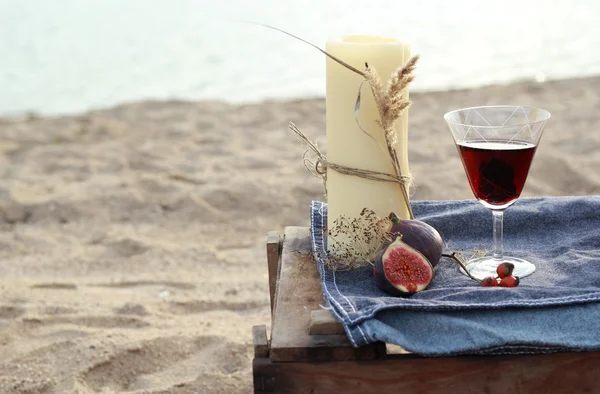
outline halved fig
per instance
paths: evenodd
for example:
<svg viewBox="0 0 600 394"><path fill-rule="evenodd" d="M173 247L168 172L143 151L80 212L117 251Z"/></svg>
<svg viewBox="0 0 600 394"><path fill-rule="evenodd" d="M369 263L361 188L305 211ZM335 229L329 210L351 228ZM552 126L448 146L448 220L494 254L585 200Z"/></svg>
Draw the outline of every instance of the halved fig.
<svg viewBox="0 0 600 394"><path fill-rule="evenodd" d="M387 293L394 296L401 296L406 297L423 290L427 288L433 278L433 266L425 256L420 252L406 243L402 241L402 237L398 236L395 240L382 250L377 257L374 266L374 275L378 288Z"/></svg>

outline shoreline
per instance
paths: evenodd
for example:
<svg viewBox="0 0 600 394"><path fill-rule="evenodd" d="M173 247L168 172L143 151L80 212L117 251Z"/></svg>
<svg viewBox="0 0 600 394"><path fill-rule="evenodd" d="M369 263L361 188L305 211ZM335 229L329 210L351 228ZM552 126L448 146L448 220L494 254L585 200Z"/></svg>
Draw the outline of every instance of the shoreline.
<svg viewBox="0 0 600 394"><path fill-rule="evenodd" d="M74 117L98 112L109 111L115 108L149 102L153 103L157 102L172 103L186 103L190 102L197 103L216 103L225 104L233 106L241 106L280 103L284 102L289 103L319 100L324 100L325 96L315 96L297 97L289 96L291 97L273 98L267 98L249 101L229 101L217 99L199 98L190 97L186 98L182 97L178 98L155 98L131 100L95 108L90 108L84 111L79 111L55 113L45 113L30 109L29 110L15 111L8 113L0 113L0 122L9 122L61 117ZM565 84L578 83L589 79L594 84L600 79L600 75L585 76L556 79L550 79L539 82L530 78L518 79L503 83L497 83L479 86L467 87L451 87L447 89L431 89L411 91L411 96L416 95L425 95L451 93L458 93L467 91L509 88L520 85L526 85L532 87L556 84Z"/></svg>

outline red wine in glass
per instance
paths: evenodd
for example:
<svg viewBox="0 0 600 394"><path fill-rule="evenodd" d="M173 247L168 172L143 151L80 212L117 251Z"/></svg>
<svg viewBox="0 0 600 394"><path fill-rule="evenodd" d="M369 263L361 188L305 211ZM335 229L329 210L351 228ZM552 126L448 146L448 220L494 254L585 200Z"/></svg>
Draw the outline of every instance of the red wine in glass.
<svg viewBox="0 0 600 394"><path fill-rule="evenodd" d="M546 124L551 116L549 112L540 108L516 105L494 105L463 108L448 112L444 116L460 156L472 190L479 203L490 210L492 214L492 230L493 237L491 255L479 256L470 259L464 264L471 277L482 279L488 276L496 276L496 268L502 261L514 264L513 275L522 278L533 273L536 269L533 263L521 258L504 254L503 241L503 219L505 209L515 203L520 196L527 178L530 166Z"/></svg>
<svg viewBox="0 0 600 394"><path fill-rule="evenodd" d="M476 198L492 205L503 205L517 199L520 195L524 186L532 160L536 150L536 145L528 142L518 141L481 141L463 141L457 144L460 155L471 187Z"/></svg>

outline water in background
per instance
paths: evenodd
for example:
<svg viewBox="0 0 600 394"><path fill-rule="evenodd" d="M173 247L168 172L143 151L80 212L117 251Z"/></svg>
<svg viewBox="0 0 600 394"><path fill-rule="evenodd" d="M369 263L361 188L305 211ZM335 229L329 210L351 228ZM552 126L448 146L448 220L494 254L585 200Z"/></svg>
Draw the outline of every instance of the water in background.
<svg viewBox="0 0 600 394"><path fill-rule="evenodd" d="M238 22L244 20L270 24L283 28L320 46L329 38L346 34L378 34L398 37L411 43L414 51L422 56L413 90L445 89L511 81L517 79L549 79L600 74L600 22L600 3L595 0L567 0L539 1L507 0L491 2L476 0L424 0L418 1L384 0L177 0L88 0L0 0L0 115L33 111L44 113L69 113L110 106L127 101L146 99L213 99L240 102L277 98L324 96L325 57L314 49L273 30Z"/></svg>

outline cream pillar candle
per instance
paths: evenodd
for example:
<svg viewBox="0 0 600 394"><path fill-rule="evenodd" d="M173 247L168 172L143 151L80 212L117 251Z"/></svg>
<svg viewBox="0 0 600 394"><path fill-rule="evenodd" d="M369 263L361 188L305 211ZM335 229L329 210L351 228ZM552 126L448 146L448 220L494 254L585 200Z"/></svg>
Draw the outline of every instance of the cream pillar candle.
<svg viewBox="0 0 600 394"><path fill-rule="evenodd" d="M358 90L362 77L339 64L327 57L326 80L326 125L327 157L330 162L341 165L395 174L387 150L383 131L376 122L380 117L368 84L362 86L361 105L358 118L361 126L375 138L376 142L360 130L355 118L354 111ZM408 218L408 213L399 184L377 181L341 174L329 169L327 176L328 227L332 228L333 222L341 215L351 218L358 217L362 209L366 207L375 211L380 217L385 216L394 211L402 218ZM391 74L409 61L411 47L392 38L365 36L348 36L326 42L326 51L360 70L365 70L365 62L375 68L386 88ZM398 140L396 148L403 175L409 175L407 144L408 115L406 111L397 122Z"/></svg>

